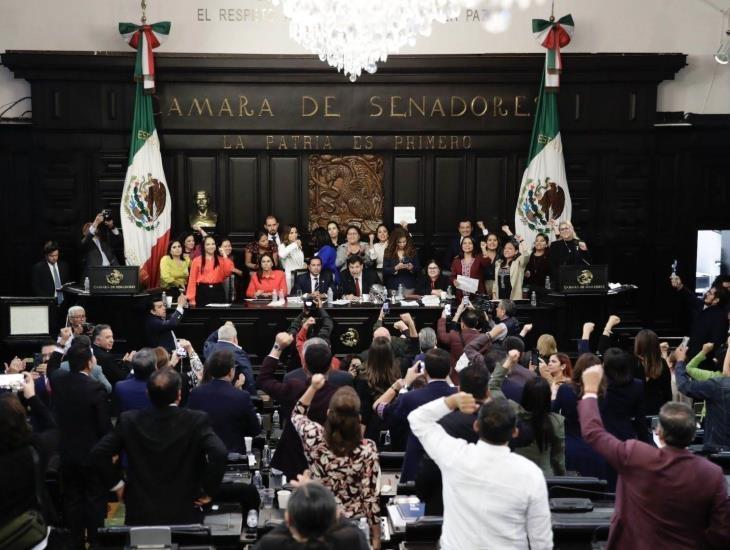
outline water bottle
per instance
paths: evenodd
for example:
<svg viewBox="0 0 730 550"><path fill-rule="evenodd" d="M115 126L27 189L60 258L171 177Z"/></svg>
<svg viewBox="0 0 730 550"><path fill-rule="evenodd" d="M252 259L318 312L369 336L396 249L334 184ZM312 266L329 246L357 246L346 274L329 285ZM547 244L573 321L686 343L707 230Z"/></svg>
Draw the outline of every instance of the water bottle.
<svg viewBox="0 0 730 550"><path fill-rule="evenodd" d="M259 495L264 488L264 486L262 476L260 472L260 470L256 470L253 477L253 484L255 488L259 493Z"/></svg>
<svg viewBox="0 0 730 550"><path fill-rule="evenodd" d="M384 446L386 447L390 447L391 445L391 436L389 430L385 432L384 441Z"/></svg>
<svg viewBox="0 0 730 550"><path fill-rule="evenodd" d="M275 410L272 415L272 429L279 429L280 427L280 416L278 410Z"/></svg>
<svg viewBox="0 0 730 550"><path fill-rule="evenodd" d="M328 288L327 293L327 304L331 306L334 300L334 296L332 288Z"/></svg>
<svg viewBox="0 0 730 550"><path fill-rule="evenodd" d="M272 300L273 302L277 302L279 298L277 289L274 289L272 292Z"/></svg>
<svg viewBox="0 0 730 550"><path fill-rule="evenodd" d="M90 282L89 277L85 277L84 282L84 291L88 293L89 291L90 293Z"/></svg>
<svg viewBox="0 0 730 550"><path fill-rule="evenodd" d="M399 284L398 287L398 299L402 300L404 297L404 288L402 284Z"/></svg>
<svg viewBox="0 0 730 550"><path fill-rule="evenodd" d="M530 304L532 307L536 307L537 305L537 299L536 292L532 290Z"/></svg>
<svg viewBox="0 0 730 550"><path fill-rule="evenodd" d="M167 306L167 296L165 291L163 291L161 297L162 303L163 301L163 305Z"/></svg>
<svg viewBox="0 0 730 550"><path fill-rule="evenodd" d="M454 296L453 293L451 285L450 284L447 288L447 299L448 301L452 300Z"/></svg>
<svg viewBox="0 0 730 550"><path fill-rule="evenodd" d="M545 277L545 289L547 290L551 290L551 281L549 275Z"/></svg>
<svg viewBox="0 0 730 550"><path fill-rule="evenodd" d="M271 455L270 454L270 450L268 444L265 444L263 448L262 454L261 457L261 464L263 468L268 468L270 464Z"/></svg>
<svg viewBox="0 0 730 550"><path fill-rule="evenodd" d="M363 533L367 542L369 549L370 545L370 528L368 524L367 518L361 516L358 523L358 527Z"/></svg>
<svg viewBox="0 0 730 550"><path fill-rule="evenodd" d="M258 525L258 515L256 509L251 509L248 513L246 520L246 524L249 529L256 529Z"/></svg>
<svg viewBox="0 0 730 550"><path fill-rule="evenodd" d="M256 413L257 421L258 419L259 426L262 426L262 417L260 413Z"/></svg>

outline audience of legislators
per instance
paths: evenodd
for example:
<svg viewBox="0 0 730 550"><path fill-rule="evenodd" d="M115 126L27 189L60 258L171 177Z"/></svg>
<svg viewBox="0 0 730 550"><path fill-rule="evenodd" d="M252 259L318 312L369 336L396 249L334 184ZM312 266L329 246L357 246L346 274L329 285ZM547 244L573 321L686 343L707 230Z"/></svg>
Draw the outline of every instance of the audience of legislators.
<svg viewBox="0 0 730 550"><path fill-rule="evenodd" d="M226 303L226 297L223 283L232 272L234 267L233 262L229 259L221 256L215 239L207 235L203 240L203 253L198 257L192 260L186 295L191 305L201 307L211 303Z"/></svg>
<svg viewBox="0 0 730 550"><path fill-rule="evenodd" d="M256 544L255 550L309 550L315 548L346 548L350 550L369 550L370 547L362 533L353 523L340 516L338 503L331 491L320 484L309 480L303 480L291 495L285 513L284 524L275 527Z"/></svg>
<svg viewBox="0 0 730 550"><path fill-rule="evenodd" d="M551 395L549 383L543 377L533 377L524 384L521 402L516 408L520 419L521 445L513 448L514 452L534 462L546 476L565 475L565 433L563 416L551 411ZM504 398L501 387L507 372L517 363L518 353L512 349L503 364L497 364L489 382L489 393L494 398Z"/></svg>
<svg viewBox="0 0 730 550"><path fill-rule="evenodd" d="M659 448L634 439L621 441L604 428L597 400L603 377L601 366L592 366L582 372L583 394L578 407L583 438L619 473L614 511L607 549L681 548L700 548L709 543L718 547L726 547L730 536L730 504L727 493L727 484L720 467L685 449L694 439L696 428L694 411L686 404L671 402L664 404L659 413L659 422L656 434L659 440ZM679 354L683 356L687 351L680 347Z"/></svg>
<svg viewBox="0 0 730 550"><path fill-rule="evenodd" d="M336 257L337 253L335 245L332 244L331 233L327 234L331 227L337 228L337 224L333 222L329 222L327 232L324 228L318 227L312 233L312 243L314 251L314 256L320 258L322 265L322 272L327 271L331 273L336 284L339 283L339 270L336 265Z"/></svg>
<svg viewBox="0 0 730 550"><path fill-rule="evenodd" d="M422 272L418 274L416 281L414 290L415 294L422 296L430 295L439 296L449 288L450 282L449 278L442 274L440 267L435 259L431 259L426 262L425 267Z"/></svg>
<svg viewBox="0 0 730 550"><path fill-rule="evenodd" d="M440 349L433 349L426 352L424 360L424 371L428 385L410 391L412 382L420 375L418 364L410 368L405 378L396 382L374 403L373 408L380 417L394 425L400 423L405 425L409 414L422 405L434 400L451 394L457 391L446 382L450 369L449 353ZM419 439L407 428L408 432L405 456L400 481L405 482L415 480L424 452ZM402 396L398 393L403 389L407 390Z"/></svg>
<svg viewBox="0 0 730 550"><path fill-rule="evenodd" d="M255 235L255 240L245 246L244 250L245 258L245 264L248 269L253 272L259 269L260 259L262 255L266 254L271 258L274 266L278 265L278 246L275 240L270 240L269 232L258 230Z"/></svg>
<svg viewBox="0 0 730 550"><path fill-rule="evenodd" d="M184 308L187 304L187 299L184 294L179 294L178 299L177 306L168 319L166 305L163 301L161 296L154 297L150 302L151 306L145 321L145 328L148 344L152 347L160 346L171 352L175 350L177 346L174 331L178 325L184 313Z"/></svg>
<svg viewBox="0 0 730 550"><path fill-rule="evenodd" d="M241 348L238 341L238 335L237 330L231 321L227 321L218 329L213 331L207 338L203 348L203 354L207 362L210 357L215 353L221 351L228 351L233 355L235 367L235 379L238 380L240 376L243 376L243 383L242 388L251 394L255 393L256 389L251 361L246 351Z"/></svg>
<svg viewBox="0 0 730 550"><path fill-rule="evenodd" d="M327 383L323 374L313 374L308 388L296 403L290 420L301 440L312 478L320 482L332 491L345 518L364 516L370 526L372 549L380 549L380 533L378 480L380 473L377 448L373 440L362 439L360 420L360 400L352 387L341 387L330 397L325 426L307 417L309 408L316 393Z"/></svg>
<svg viewBox="0 0 730 550"><path fill-rule="evenodd" d="M307 266L308 272L300 274L296 277L292 291L292 295L300 291L304 294L308 295L319 296L326 296L329 289L332 288L334 293L334 281L332 271L322 269L323 266L321 257L314 256L309 259Z"/></svg>
<svg viewBox="0 0 730 550"><path fill-rule="evenodd" d="M461 239L461 251L453 260L451 264L451 284L457 289L456 294L457 300L461 300L463 296L463 292L460 288L458 276L462 276L478 280L477 293L484 293L484 284L482 272L482 268L484 261L482 257L478 255L475 246L475 241L471 236L466 236Z"/></svg>
<svg viewBox="0 0 730 550"><path fill-rule="evenodd" d="M364 294L368 294L373 284L380 284L380 280L375 272L369 269L364 269L362 258L358 255L352 255L347 260L347 271L343 271L340 276L340 292L343 297L348 299L359 298Z"/></svg>
<svg viewBox="0 0 730 550"><path fill-rule="evenodd" d="M495 281L493 295L493 300L506 299L517 300L523 298L523 282L525 271L525 267L529 259L529 255L525 246L523 238L518 236L509 239L504 245L502 249L500 258L496 261L494 266L495 274ZM511 232L507 234L511 237ZM509 228L505 227L508 232Z"/></svg>
<svg viewBox="0 0 730 550"><path fill-rule="evenodd" d="M376 232L369 234L369 245L368 254L370 258L374 263L374 267L382 270L383 266L385 250L387 247L389 239L389 232L388 228L385 224L381 224L376 228Z"/></svg>
<svg viewBox="0 0 730 550"><path fill-rule="evenodd" d="M96 444L90 454L101 474L107 489L115 491L123 498L126 506L125 522L129 525L172 525L202 522L202 506L209 503L218 490L224 473L226 448L210 426L207 413L178 407L181 399L181 379L178 373L167 367L154 372L149 378L147 388L152 408L126 412L120 416L114 429ZM123 479L118 464L112 464L112 457L123 452L126 458L124 466L127 475Z"/></svg>
<svg viewBox="0 0 730 550"><path fill-rule="evenodd" d="M561 221L558 225L558 239L550 244L549 253L550 268L552 280L559 281L560 267L564 266L585 265L590 265L590 258L586 243L578 239L578 238L571 223L567 221Z"/></svg>
<svg viewBox="0 0 730 550"><path fill-rule="evenodd" d="M207 413L212 427L229 452L245 453L244 437L258 435L262 429L249 393L242 389L246 378L242 373L236 376L236 372L233 353L228 350L220 350L212 353L207 360L205 366L204 382L192 390L187 402L187 407Z"/></svg>
<svg viewBox="0 0 730 550"><path fill-rule="evenodd" d="M402 284L405 295L413 294L416 284L416 278L420 268L417 252L409 234L403 227L396 227L390 235L388 245L384 253L383 270L383 279L386 286L389 290L397 290Z"/></svg>
<svg viewBox="0 0 730 550"><path fill-rule="evenodd" d="M305 268L304 255L302 248L302 243L296 226L285 226L283 233L284 236L278 246L278 253L282 268L285 270L288 293L291 293L293 288L293 274L294 272Z"/></svg>
<svg viewBox="0 0 730 550"><path fill-rule="evenodd" d="M258 268L255 273L252 273L246 293L246 298L271 298L274 292L283 297L287 294L287 286L285 273L279 270L274 270L274 258L268 253L262 253L258 259Z"/></svg>
<svg viewBox="0 0 730 550"><path fill-rule="evenodd" d="M457 409L466 414L474 414L477 410L475 398L471 395L461 392L432 400L410 413L408 419L412 431L427 453L440 469L443 479L443 497L444 511L440 547L445 550L459 550L469 548L529 548L533 550L553 549L553 537L547 487L541 470L531 461L510 452L509 443L517 433L517 413L506 399L491 399L479 407L477 422L479 441L474 444L448 434L438 421Z"/></svg>
<svg viewBox="0 0 730 550"><path fill-rule="evenodd" d="M368 268L372 266L373 262L368 253L368 244L362 241L362 235L360 229L353 225L347 227L345 242L341 244L337 247L335 264L339 270L344 271L346 267L347 260L354 256L359 257L364 266Z"/></svg>
<svg viewBox="0 0 730 550"><path fill-rule="evenodd" d="M258 379L258 386L279 402L287 417L307 388L307 383L297 379L291 379L281 383L274 374L284 350L292 344L293 338L290 334L283 332L277 334L275 342L269 354L263 361ZM284 473L289 479L293 479L307 469L307 461L303 451L302 442L290 422L286 422L272 460L271 465ZM310 374L325 374L330 369L332 353L325 341L312 339L305 344L303 368ZM337 388L325 381L324 387L317 391L309 406L307 417L323 425L326 420L330 399Z"/></svg>
<svg viewBox="0 0 730 550"><path fill-rule="evenodd" d="M187 286L191 260L183 256L183 244L178 240L171 240L168 245L167 254L160 259L160 287L175 298L180 293L180 289L184 290Z"/></svg>
<svg viewBox="0 0 730 550"><path fill-rule="evenodd" d="M54 241L47 241L43 247L43 253L44 259L32 266L31 271L31 285L34 296L55 297L59 305L63 302L64 298L63 293L61 289L64 284L69 282L69 276L68 267L65 262L59 261L60 253L58 244Z"/></svg>
<svg viewBox="0 0 730 550"><path fill-rule="evenodd" d="M549 239L547 235L543 233L538 233L535 238L532 251L529 255L529 257L525 266L523 285L533 290L546 287L546 280L550 275ZM552 287L552 281L550 286Z"/></svg>

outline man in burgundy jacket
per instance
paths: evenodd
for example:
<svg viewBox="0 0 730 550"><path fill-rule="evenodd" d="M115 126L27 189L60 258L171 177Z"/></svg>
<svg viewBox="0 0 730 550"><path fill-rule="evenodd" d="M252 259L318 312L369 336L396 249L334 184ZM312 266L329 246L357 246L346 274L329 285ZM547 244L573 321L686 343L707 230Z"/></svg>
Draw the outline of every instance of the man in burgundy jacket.
<svg viewBox="0 0 730 550"><path fill-rule="evenodd" d="M284 349L292 343L293 337L285 332L277 334L275 342L270 353L263 361L257 381L257 386L281 404L283 411L282 417L288 418L296 402L307 389L309 381L294 378L288 379L284 382L278 381L274 374ZM282 471L291 480L308 468L300 438L288 420L283 427L282 433L272 460L271 466ZM310 376L317 373L326 374L330 367L332 354L327 342L319 338L313 338L305 342L303 356L304 368ZM332 396L338 388L326 381L325 385L315 395L308 411L309 418L323 425L326 421L329 402Z"/></svg>
<svg viewBox="0 0 730 550"><path fill-rule="evenodd" d="M602 366L588 368L582 375L584 394L578 405L582 436L619 474L616 495L616 504L609 535L608 549L629 550L671 548L693 549L703 547L705 543L722 548L730 548L730 502L727 495L726 482L720 467L684 448L692 442L695 432L695 416L690 407L683 403L667 402L660 411L657 433L661 447L657 448L637 440L622 441L605 431L598 409L597 395L603 374Z"/></svg>
<svg viewBox="0 0 730 550"><path fill-rule="evenodd" d="M458 383L458 373L455 372L454 368L459 358L464 351L464 347L473 339L481 334L477 329L479 320L477 312L473 309L465 309L463 302L459 306L451 322L460 324L460 331L453 329L447 330L446 319L444 316L440 317L437 322L437 335L439 343L448 348L450 352L451 371L450 375L454 383Z"/></svg>

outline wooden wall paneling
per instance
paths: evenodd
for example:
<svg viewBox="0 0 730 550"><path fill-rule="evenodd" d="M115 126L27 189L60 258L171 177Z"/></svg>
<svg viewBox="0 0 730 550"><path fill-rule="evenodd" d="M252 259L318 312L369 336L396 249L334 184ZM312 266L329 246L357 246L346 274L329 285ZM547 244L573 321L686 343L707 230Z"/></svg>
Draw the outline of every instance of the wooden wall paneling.
<svg viewBox="0 0 730 550"><path fill-rule="evenodd" d="M507 183L507 155L503 154L499 156L487 156L477 155L474 160L475 172L474 176L475 190L474 202L475 210L474 216L475 220L482 220L490 231L496 231L501 225L502 217L510 213L503 211L502 205L503 197Z"/></svg>
<svg viewBox="0 0 730 550"><path fill-rule="evenodd" d="M256 228L263 227L265 216L270 213L276 215L281 224L300 219L301 200L302 192L300 170L300 161L298 156L277 156L269 156L269 181L267 203L267 207L259 211Z"/></svg>
<svg viewBox="0 0 730 550"><path fill-rule="evenodd" d="M445 240L457 230L459 218L467 212L465 181L464 175L465 171L465 163L463 157L435 155L433 159L433 172L434 192L432 204L434 225L433 236Z"/></svg>
<svg viewBox="0 0 730 550"><path fill-rule="evenodd" d="M197 191L204 190L208 192L210 196L210 208L219 213L223 204L219 204L217 191L218 173L217 155L213 153L203 155L187 155L185 158L185 174L184 178L189 209L188 213L193 211L195 202L194 198Z"/></svg>
<svg viewBox="0 0 730 550"><path fill-rule="evenodd" d="M424 179L423 157L419 155L394 155L393 159L392 194L392 200L385 203L394 206L415 206L417 223L409 225L409 230L417 242L423 242L424 232L425 205L424 201L425 195L423 191ZM395 224L401 220L393 220ZM393 208L389 208L391 214Z"/></svg>
<svg viewBox="0 0 730 550"><path fill-rule="evenodd" d="M259 200L258 191L258 158L254 156L232 156L228 159L228 200L225 213L226 217L229 221L229 235L240 243L251 242L253 234L258 227L259 212L258 207Z"/></svg>

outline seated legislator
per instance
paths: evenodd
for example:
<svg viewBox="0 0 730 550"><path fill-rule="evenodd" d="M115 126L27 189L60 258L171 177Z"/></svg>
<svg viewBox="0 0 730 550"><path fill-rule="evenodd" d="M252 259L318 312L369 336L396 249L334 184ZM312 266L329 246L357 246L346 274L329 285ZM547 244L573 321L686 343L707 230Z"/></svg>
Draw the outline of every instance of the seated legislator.
<svg viewBox="0 0 730 550"><path fill-rule="evenodd" d="M370 547L355 523L340 517L337 502L333 494L321 484L310 481L301 482L291 495L284 516L284 524L277 526L261 538L257 543L253 550L292 550L331 549L370 550Z"/></svg>
<svg viewBox="0 0 730 550"><path fill-rule="evenodd" d="M202 506L210 502L222 482L226 459L226 447L212 429L207 413L178 407L181 397L181 377L174 369L164 368L150 375L147 388L152 407L145 410L129 411L120 415L114 430L99 441L90 453L101 474L106 486L123 496L126 507L126 525L176 525L202 522ZM126 453L126 485L117 469L113 466L112 458L122 452Z"/></svg>
<svg viewBox="0 0 730 550"><path fill-rule="evenodd" d="M234 265L230 259L221 257L217 244L214 238L210 236L206 236L203 241L203 253L198 257L192 260L186 295L189 302L192 306L202 307L210 303L226 303L226 297L223 282L232 272Z"/></svg>
<svg viewBox="0 0 730 550"><path fill-rule="evenodd" d="M444 550L458 550L479 548L549 550L553 548L553 537L547 487L541 470L529 460L510 452L509 443L517 434L517 414L507 399L490 399L479 407L477 419L473 426L479 432L479 441L475 444L449 434L439 422L453 411L458 410L467 415L477 412L475 396L462 392L432 400L411 412L408 418L412 432L419 440L428 455L438 466L442 474L444 511L440 547Z"/></svg>
<svg viewBox="0 0 730 550"><path fill-rule="evenodd" d="M64 283L68 282L69 279L67 263L59 261L59 247L57 243L53 241L49 241L44 244L43 251L44 259L33 265L31 272L31 282L34 296L56 297L59 304L63 301L63 293L60 289Z"/></svg>
<svg viewBox="0 0 730 550"><path fill-rule="evenodd" d="M730 548L730 502L728 498L726 481L721 468L702 457L693 454L686 448L694 439L696 428L695 413L685 403L669 402L661 407L656 435L659 441L659 448L635 439L621 441L605 430L599 409L598 398L604 371L599 364L583 371L582 378L584 392L578 406L582 436L619 474L614 515L611 521L607 549L628 550L654 548Z"/></svg>
<svg viewBox="0 0 730 550"><path fill-rule="evenodd" d="M167 254L160 259L160 287L166 291L177 297L179 289L185 289L187 286L191 260L183 256L183 244L178 240L171 240L168 246Z"/></svg>
<svg viewBox="0 0 730 550"><path fill-rule="evenodd" d="M281 296L285 296L287 292L286 276L283 271L273 269L274 265L274 259L270 253L262 253L259 258L259 263L257 271L252 274L246 293L246 298L271 298L275 289Z"/></svg>
<svg viewBox="0 0 730 550"><path fill-rule="evenodd" d="M322 295L326 296L328 289L333 288L334 293L335 287L332 272L328 270L322 271L322 259L316 256L309 259L307 268L309 273L302 273L296 277L292 291L293 294L300 290L303 294L309 294Z"/></svg>
<svg viewBox="0 0 730 550"><path fill-rule="evenodd" d="M390 290L397 290L401 284L406 295L413 293L416 285L416 278L420 268L417 252L408 232L402 227L396 227L390 235L388 245L384 253L383 276L386 287Z"/></svg>
<svg viewBox="0 0 730 550"><path fill-rule="evenodd" d="M440 296L442 292L446 291L450 285L450 280L441 273L441 269L436 260L432 259L427 262L425 269L419 275L416 281L414 293L421 296L430 295Z"/></svg>
<svg viewBox="0 0 730 550"><path fill-rule="evenodd" d="M149 347L155 347L160 346L171 352L175 350L177 346L174 331L183 315L187 300L184 294L178 295L177 309L167 318L166 308L161 296L154 297L151 301L151 306L145 321L145 330Z"/></svg>
<svg viewBox="0 0 730 550"><path fill-rule="evenodd" d="M347 272L343 271L340 277L340 290L341 294L344 298L351 299L355 297L360 297L364 294L368 294L373 284L379 284L380 282L376 272L367 269L363 269L363 262L359 255L352 255L347 260Z"/></svg>
<svg viewBox="0 0 730 550"><path fill-rule="evenodd" d="M244 436L257 436L262 429L256 414L256 410L247 391L241 389L244 381L244 374L239 374L234 386L235 367L233 354L227 350L221 350L214 353L206 360L204 382L192 390L187 403L188 408L208 413L213 429L223 442L229 452L245 453Z"/></svg>

